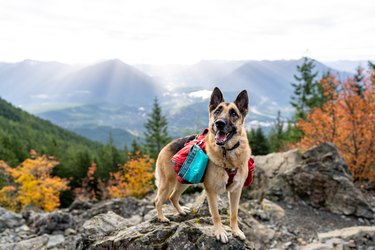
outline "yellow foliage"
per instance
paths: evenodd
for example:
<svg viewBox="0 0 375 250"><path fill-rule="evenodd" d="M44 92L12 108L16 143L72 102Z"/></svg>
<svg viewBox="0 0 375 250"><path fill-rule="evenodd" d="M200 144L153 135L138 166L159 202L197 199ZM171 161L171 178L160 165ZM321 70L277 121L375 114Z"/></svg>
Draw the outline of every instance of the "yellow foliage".
<svg viewBox="0 0 375 250"><path fill-rule="evenodd" d="M59 163L51 157L45 155L37 157L33 155L33 159L27 159L15 168L11 168L4 162L0 160L0 167L4 169L6 174L12 177L14 182L14 186L5 186L0 191L0 204L9 209L14 210L19 210L24 206L31 203L40 208L46 211L51 211L57 208L60 204L59 196L60 192L68 189L68 182L65 180L58 177L52 177L51 174L53 168Z"/></svg>
<svg viewBox="0 0 375 250"><path fill-rule="evenodd" d="M153 187L153 168L152 168L154 161L153 159L149 158L149 156L141 156L138 153L133 157L126 163L120 167L120 171L112 174L111 180L111 184L107 188L109 195L114 198L121 197L133 196L139 198L144 197Z"/></svg>

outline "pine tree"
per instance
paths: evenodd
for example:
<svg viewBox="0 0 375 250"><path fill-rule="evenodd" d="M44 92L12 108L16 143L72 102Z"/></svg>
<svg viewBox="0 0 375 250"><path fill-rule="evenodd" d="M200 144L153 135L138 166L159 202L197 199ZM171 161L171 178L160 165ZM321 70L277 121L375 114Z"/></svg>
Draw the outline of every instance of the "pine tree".
<svg viewBox="0 0 375 250"><path fill-rule="evenodd" d="M284 124L282 120L281 119L281 113L282 112L278 111L277 117L271 130L268 137L269 143L270 148L271 152L278 152L284 146L285 140L285 133L283 130Z"/></svg>
<svg viewBox="0 0 375 250"><path fill-rule="evenodd" d="M296 120L306 118L306 113L312 108L319 106L321 97L318 83L314 80L318 74L318 72L314 72L315 65L313 60L304 56L302 65L297 66L297 75L293 75L297 83L291 83L294 88L294 94L291 98L291 105L296 109L295 118Z"/></svg>
<svg viewBox="0 0 375 250"><path fill-rule="evenodd" d="M248 138L251 146L253 156L254 155L265 155L269 153L270 152L268 142L266 136L265 136L261 127L259 127L255 130L251 130L251 131L247 133Z"/></svg>
<svg viewBox="0 0 375 250"><path fill-rule="evenodd" d="M145 138L146 142L145 146L146 148L146 152L152 157L150 158L156 159L158 154L164 145L166 145L170 139L167 130L168 124L166 116L162 115L162 111L157 98L155 98L154 101L152 113L149 116L149 118L145 124L146 131L145 134Z"/></svg>
<svg viewBox="0 0 375 250"><path fill-rule="evenodd" d="M139 142L135 139L133 139L131 145L131 149L130 153L133 155L139 154L142 155L142 148Z"/></svg>
<svg viewBox="0 0 375 250"><path fill-rule="evenodd" d="M364 73L363 75L364 69L359 65L356 69L356 74L354 75L355 87L357 95L361 97L361 98L365 98L364 97L363 93L365 90L362 82L365 77Z"/></svg>

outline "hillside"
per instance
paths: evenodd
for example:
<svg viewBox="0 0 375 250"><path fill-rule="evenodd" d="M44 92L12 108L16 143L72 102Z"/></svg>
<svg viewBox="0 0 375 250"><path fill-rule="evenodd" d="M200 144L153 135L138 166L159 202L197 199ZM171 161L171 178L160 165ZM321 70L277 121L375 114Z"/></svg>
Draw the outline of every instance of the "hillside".
<svg viewBox="0 0 375 250"><path fill-rule="evenodd" d="M95 161L98 168L98 175L104 178L108 177L110 171L117 169L117 164L124 163L126 155L113 147L113 145L103 145L97 142L92 141L55 125L48 121L39 118L11 105L11 104L0 98L0 159L13 166L17 165L28 157L31 149L35 150L40 154L47 154L56 157L60 163L55 169L54 174L66 178L72 178L70 185L73 188L80 185L80 180L86 175L88 167ZM68 200L62 199L62 204L67 205L71 200L73 195L67 194ZM0 170L0 187L2 182Z"/></svg>
<svg viewBox="0 0 375 250"><path fill-rule="evenodd" d="M0 141L2 145L0 153L0 159L1 159L13 162L23 160L29 150L33 149L41 153L47 153L51 154L55 148L66 149L72 145L80 145L92 149L96 148L100 145L74 133L61 128L48 121L39 118L11 105L11 104L0 98ZM11 156L11 152L7 151L8 147L13 145L19 145L18 152L13 152L18 154L22 152L22 154L15 158ZM9 139L10 144L5 142Z"/></svg>

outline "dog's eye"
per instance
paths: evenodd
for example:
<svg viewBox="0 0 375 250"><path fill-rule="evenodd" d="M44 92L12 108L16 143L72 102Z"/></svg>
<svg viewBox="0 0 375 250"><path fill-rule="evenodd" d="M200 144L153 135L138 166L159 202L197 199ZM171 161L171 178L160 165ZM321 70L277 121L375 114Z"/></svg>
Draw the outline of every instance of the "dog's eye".
<svg viewBox="0 0 375 250"><path fill-rule="evenodd" d="M230 111L230 116L233 117L238 117L238 115L233 109L231 110Z"/></svg>
<svg viewBox="0 0 375 250"><path fill-rule="evenodd" d="M222 109L220 106L219 108L214 111L214 114L217 115L221 113Z"/></svg>

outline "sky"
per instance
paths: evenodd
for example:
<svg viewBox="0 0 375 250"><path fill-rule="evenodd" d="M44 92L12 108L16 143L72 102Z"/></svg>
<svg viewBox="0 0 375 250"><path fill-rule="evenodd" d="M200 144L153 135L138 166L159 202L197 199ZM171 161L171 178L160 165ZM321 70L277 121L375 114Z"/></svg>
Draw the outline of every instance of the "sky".
<svg viewBox="0 0 375 250"><path fill-rule="evenodd" d="M295 59L305 56L324 61L345 60L375 60L375 0L350 1L344 0L193 0L186 1L170 0L148 0L0 0L0 61L15 62L30 59L44 61L57 61L67 63L87 63L116 58L128 63L163 64L188 64L203 60L262 60Z"/></svg>

